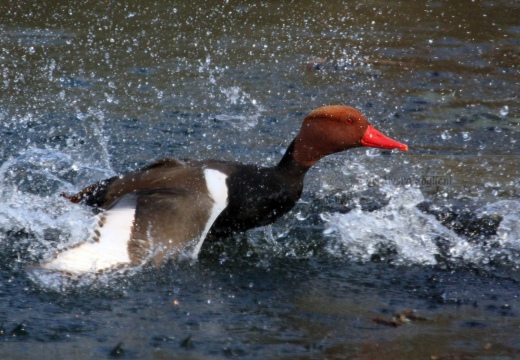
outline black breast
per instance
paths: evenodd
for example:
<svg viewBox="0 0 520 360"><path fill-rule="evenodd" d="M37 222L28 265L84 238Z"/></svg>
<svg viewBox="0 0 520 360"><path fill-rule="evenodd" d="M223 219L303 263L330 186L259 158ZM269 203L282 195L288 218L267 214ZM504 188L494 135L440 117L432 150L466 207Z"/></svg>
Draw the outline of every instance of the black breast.
<svg viewBox="0 0 520 360"><path fill-rule="evenodd" d="M253 228L270 224L294 207L301 195L303 187L303 176L291 176L281 172L276 168L262 168L252 165L242 165L230 174L227 180L228 188L228 205L215 222L211 230L211 238L225 236Z"/></svg>

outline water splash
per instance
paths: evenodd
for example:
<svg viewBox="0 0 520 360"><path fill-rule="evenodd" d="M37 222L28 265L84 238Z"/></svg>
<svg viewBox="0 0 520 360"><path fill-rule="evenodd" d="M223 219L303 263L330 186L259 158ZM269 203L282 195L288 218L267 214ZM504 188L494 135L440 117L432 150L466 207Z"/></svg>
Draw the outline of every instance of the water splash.
<svg viewBox="0 0 520 360"><path fill-rule="evenodd" d="M515 200L503 200L483 207L477 210L477 214L481 216L486 215L497 215L503 217L497 231L498 232L489 239L492 241L496 241L501 248L508 249L513 249L516 251L520 251L520 202Z"/></svg>
<svg viewBox="0 0 520 360"><path fill-rule="evenodd" d="M457 265L473 264L483 266L495 261L506 261L514 266L520 265L520 202L516 200L499 201L480 208L473 212L474 217L498 216L501 220L495 233L477 241L445 226L434 214L425 212L420 206L426 199L419 188L411 186L397 186L376 177L358 163L351 163L344 173L356 175L350 179L346 174L337 185L337 179L324 176L322 189L329 193L348 188L351 209L341 205L326 211L316 203L319 199L299 203L301 207L283 221L272 226L248 232L246 249L242 255L237 244L226 250L248 259L255 255L258 266L268 267L273 258L310 258L317 256L345 257L358 261L388 261L402 265L434 265L447 262ZM99 178L111 176L111 171L75 161L73 156L56 150L32 148L0 165L0 200L3 205L0 209L0 251L5 261L3 265L12 268L22 268L52 257L55 252L87 239L90 231L92 215L89 209L68 202L58 196L61 191L72 192L77 190L75 183L81 177ZM137 272L132 268L129 272L108 274L97 278L68 279L36 270L30 272L31 278L44 287L61 291L66 288L92 286L94 282L103 285ZM371 198L370 203L365 203L365 198Z"/></svg>
<svg viewBox="0 0 520 360"><path fill-rule="evenodd" d="M415 206L425 200L419 189L410 188L402 190L386 189L385 193L391 197L389 204L384 208L370 212L365 212L357 208L346 214L331 214L326 217L328 224L327 228L329 233L333 230L337 231L339 235L339 241L331 243L329 250L331 254L340 254L345 253L354 258L364 261L371 260L376 255L384 259L384 253L397 253L399 262L408 263L415 263L427 265L437 264L435 256L440 253L436 245L434 239L439 236L446 238L453 242L464 241L452 231L443 227L432 215L424 214Z"/></svg>
<svg viewBox="0 0 520 360"><path fill-rule="evenodd" d="M432 265L449 262L451 265L462 266L469 264L483 266L493 263L507 264L514 267L520 265L520 202L515 200L504 200L482 207L471 214L472 222L462 226L475 227L474 222L485 222L489 217L501 219L494 235L488 232L474 238L463 235L471 232L460 228L456 231L447 226L435 216L422 210L420 205L426 200L420 189L415 187L398 187L388 183L378 188L389 200L388 204L372 211L363 210L354 194L355 208L345 214L335 212L323 214L326 224L325 235L334 239L327 245L328 252L334 256L346 256L357 261L389 261L399 264L409 264Z"/></svg>
<svg viewBox="0 0 520 360"><path fill-rule="evenodd" d="M219 87L220 91L226 98L226 102L231 105L231 110L236 109L237 114L222 114L216 115L215 119L219 121L227 122L235 127L247 129L248 128L256 127L259 118L264 111L263 106L258 103L257 100L253 99L250 94L246 92L238 86L233 86L228 88L224 87ZM249 108L249 114L243 114L243 107Z"/></svg>
<svg viewBox="0 0 520 360"><path fill-rule="evenodd" d="M53 149L32 148L5 162L0 167L0 230L0 252L4 260L2 265L11 269L23 268L54 256L55 252L85 240L88 236L91 226L92 213L87 209L71 203L60 197L59 193L76 191L75 181L91 176L104 177L113 172L109 170L90 166L75 161L72 156Z"/></svg>
<svg viewBox="0 0 520 360"><path fill-rule="evenodd" d="M228 123L236 128L243 129L253 128L258 124L258 120L265 109L258 100L245 90L239 86L226 84L225 78L220 75L225 69L214 65L210 56L207 56L204 62L199 61L198 73L207 74L207 86L213 92L209 97L215 99L218 109L226 109L221 113L216 115L215 120Z"/></svg>

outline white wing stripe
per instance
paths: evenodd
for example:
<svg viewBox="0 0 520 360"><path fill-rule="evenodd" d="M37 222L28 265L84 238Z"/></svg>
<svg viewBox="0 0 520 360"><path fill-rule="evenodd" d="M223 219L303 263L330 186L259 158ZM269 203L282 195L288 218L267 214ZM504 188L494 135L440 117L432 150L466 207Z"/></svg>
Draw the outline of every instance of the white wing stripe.
<svg viewBox="0 0 520 360"><path fill-rule="evenodd" d="M228 188L226 183L227 175L217 170L211 169L204 169L204 175L209 193L210 197L213 199L214 203L211 210L210 216L201 235L196 244L191 255L194 259L197 257L206 236L217 217L226 207L228 203Z"/></svg>

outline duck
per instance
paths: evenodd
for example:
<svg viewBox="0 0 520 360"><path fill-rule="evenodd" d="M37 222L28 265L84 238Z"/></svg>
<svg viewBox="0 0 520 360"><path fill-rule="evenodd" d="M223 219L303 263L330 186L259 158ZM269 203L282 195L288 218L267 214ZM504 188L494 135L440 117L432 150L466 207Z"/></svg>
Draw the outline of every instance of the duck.
<svg viewBox="0 0 520 360"><path fill-rule="evenodd" d="M258 227L269 225L291 210L300 198L304 185L304 178L308 170L321 159L332 154L359 147L408 150L406 145L388 137L372 126L361 112L351 107L340 105L331 105L315 109L305 117L299 131L276 166L268 167L231 161L163 158L135 171L96 182L73 195L61 194L72 203L80 203L98 210L90 237L85 241L56 252L51 259L39 265L41 269L73 276L104 273L112 270L138 267L148 263L160 267L164 262L183 256L196 259L206 238L221 239Z"/></svg>

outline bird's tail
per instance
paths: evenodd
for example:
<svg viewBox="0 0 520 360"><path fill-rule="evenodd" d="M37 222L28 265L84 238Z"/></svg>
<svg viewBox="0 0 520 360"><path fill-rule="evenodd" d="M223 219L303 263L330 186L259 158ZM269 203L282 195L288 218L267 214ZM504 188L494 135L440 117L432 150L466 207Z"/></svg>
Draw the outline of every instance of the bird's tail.
<svg viewBox="0 0 520 360"><path fill-rule="evenodd" d="M64 193L62 193L59 195L65 198L74 203L79 203L83 201L86 205L95 207L99 207L104 204L109 185L119 177L116 176L111 178L103 180L91 185L86 187L78 193L71 195Z"/></svg>

